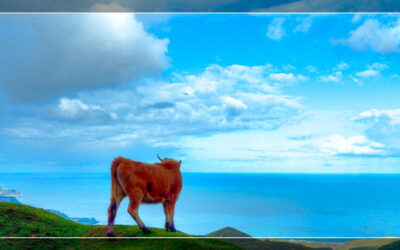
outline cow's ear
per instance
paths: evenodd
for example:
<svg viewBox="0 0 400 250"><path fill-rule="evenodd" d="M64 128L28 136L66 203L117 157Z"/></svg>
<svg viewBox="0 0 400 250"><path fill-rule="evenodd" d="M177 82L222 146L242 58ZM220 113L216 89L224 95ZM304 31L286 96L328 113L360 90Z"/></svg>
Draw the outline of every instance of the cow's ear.
<svg viewBox="0 0 400 250"><path fill-rule="evenodd" d="M179 160L179 164L183 163L182 162L182 160Z"/></svg>

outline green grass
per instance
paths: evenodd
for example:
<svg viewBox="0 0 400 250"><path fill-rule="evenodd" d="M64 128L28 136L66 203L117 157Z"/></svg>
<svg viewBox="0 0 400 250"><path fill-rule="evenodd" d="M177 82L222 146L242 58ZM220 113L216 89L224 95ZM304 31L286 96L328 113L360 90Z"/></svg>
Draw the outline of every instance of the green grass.
<svg viewBox="0 0 400 250"><path fill-rule="evenodd" d="M400 241L398 240L395 241L389 244L383 246L377 249L382 250L396 250L400 249Z"/></svg>
<svg viewBox="0 0 400 250"><path fill-rule="evenodd" d="M333 245L324 243L300 243L303 245L311 247L317 249L329 248L333 250L377 250L384 246L392 243L398 241L398 239L388 238L381 238L377 239L362 239L349 241L348 243L342 245L342 244Z"/></svg>
<svg viewBox="0 0 400 250"><path fill-rule="evenodd" d="M114 228L114 235L120 237L149 237L145 239L117 239L113 238L101 239L95 237L106 237L106 226L98 226L84 225L66 219L58 215L42 209L20 204L0 202L0 237L91 237L86 239L0 239L0 249L92 249L184 249L270 249L274 250L281 249L316 249L329 247L334 250L373 250L380 249L385 250L400 249L400 242L395 239L368 239L352 241L344 245L306 244L297 244L283 241L273 240L262 241L254 239L236 239L231 241L225 240L193 238L185 239L185 237L193 236L182 232L167 232L163 229L155 228L149 228L152 232L146 235L141 232L137 226L116 225ZM216 234L241 235L248 236L243 233L234 229L226 228L213 233ZM167 237L170 239L154 239L154 237ZM183 237L183 239L173 239L173 237Z"/></svg>
<svg viewBox="0 0 400 250"><path fill-rule="evenodd" d="M351 241L346 244L347 249L352 250L370 250L379 249L380 246L386 245L398 240L398 239L389 238L385 239L386 238L382 238L378 239L365 239L355 240Z"/></svg>
<svg viewBox="0 0 400 250"><path fill-rule="evenodd" d="M122 237L149 237L149 239L96 239L95 237L105 237L107 228L104 226L94 226L79 224L47 211L43 209L36 208L25 205L10 203L0 203L0 237L93 237L89 239L41 239L0 239L0 249L41 249L45 248L70 249L76 248L85 249L148 249L240 249L242 248L232 243L219 240L211 239L150 239L153 237L185 237L192 236L181 232L167 232L163 229L153 228L149 228L152 232L146 235L141 232L137 226L115 225L114 230L115 236Z"/></svg>

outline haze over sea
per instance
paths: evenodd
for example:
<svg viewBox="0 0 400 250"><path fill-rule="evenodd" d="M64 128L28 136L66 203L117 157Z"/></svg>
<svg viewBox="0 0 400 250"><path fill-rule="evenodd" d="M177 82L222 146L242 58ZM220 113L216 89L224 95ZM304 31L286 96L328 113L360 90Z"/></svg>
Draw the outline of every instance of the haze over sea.
<svg viewBox="0 0 400 250"><path fill-rule="evenodd" d="M191 234L206 234L223 227L230 226L254 236L267 237L357 237L400 236L400 175L392 174L248 174L183 173L184 186L176 208L175 222L178 229ZM0 186L15 189L26 195L18 199L23 203L42 208L59 210L72 217L95 217L102 224L106 224L110 192L110 183L109 174L101 173L5 173L0 175ZM140 215L147 226L154 227L163 227L164 217L162 206L158 205L141 205ZM127 212L128 199L124 199L118 212L116 224L135 224Z"/></svg>

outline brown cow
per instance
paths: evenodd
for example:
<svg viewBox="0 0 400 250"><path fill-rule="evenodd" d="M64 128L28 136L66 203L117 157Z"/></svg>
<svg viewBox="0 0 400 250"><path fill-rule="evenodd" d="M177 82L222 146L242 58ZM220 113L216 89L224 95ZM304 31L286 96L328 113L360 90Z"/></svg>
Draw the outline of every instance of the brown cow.
<svg viewBox="0 0 400 250"><path fill-rule="evenodd" d="M175 205L182 187L182 178L180 170L181 162L173 159L166 158L162 159L157 155L161 162L152 164L134 161L121 157L114 159L111 166L111 202L108 211L108 229L107 236L113 236L113 223L120 203L124 197L129 196L130 202L128 207L128 211L140 228L146 234L150 232L143 223L138 214L138 208L141 203L162 203L166 219L165 227L167 231L177 232L174 226L174 215Z"/></svg>

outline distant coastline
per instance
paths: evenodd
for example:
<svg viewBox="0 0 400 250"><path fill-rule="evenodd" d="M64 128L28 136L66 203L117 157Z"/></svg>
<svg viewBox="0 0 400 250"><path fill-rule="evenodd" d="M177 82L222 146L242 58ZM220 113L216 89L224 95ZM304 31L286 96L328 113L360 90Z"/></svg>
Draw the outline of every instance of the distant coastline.
<svg viewBox="0 0 400 250"><path fill-rule="evenodd" d="M77 222L81 224L94 225L100 222L93 217L89 218L81 217L70 217L64 213L61 212L57 210L51 209L45 209L48 211L54 213L63 217L63 218Z"/></svg>
<svg viewBox="0 0 400 250"><path fill-rule="evenodd" d="M0 202L9 202L18 204L22 204L14 197L10 197L2 196L0 194Z"/></svg>
<svg viewBox="0 0 400 250"><path fill-rule="evenodd" d="M17 191L12 189L5 189L7 188L0 187L0 202L7 202L19 204L23 204L15 197L23 197L24 195ZM99 223L100 222L93 217L89 218L83 217L70 217L64 213L61 212L57 210L51 209L45 209L48 211L56 214L61 216L66 219L74 221L81 224L94 225Z"/></svg>
<svg viewBox="0 0 400 250"><path fill-rule="evenodd" d="M17 197L23 197L24 195L17 191L12 189L8 189L1 187L0 188L0 202L10 202L14 203L21 204L16 198Z"/></svg>

